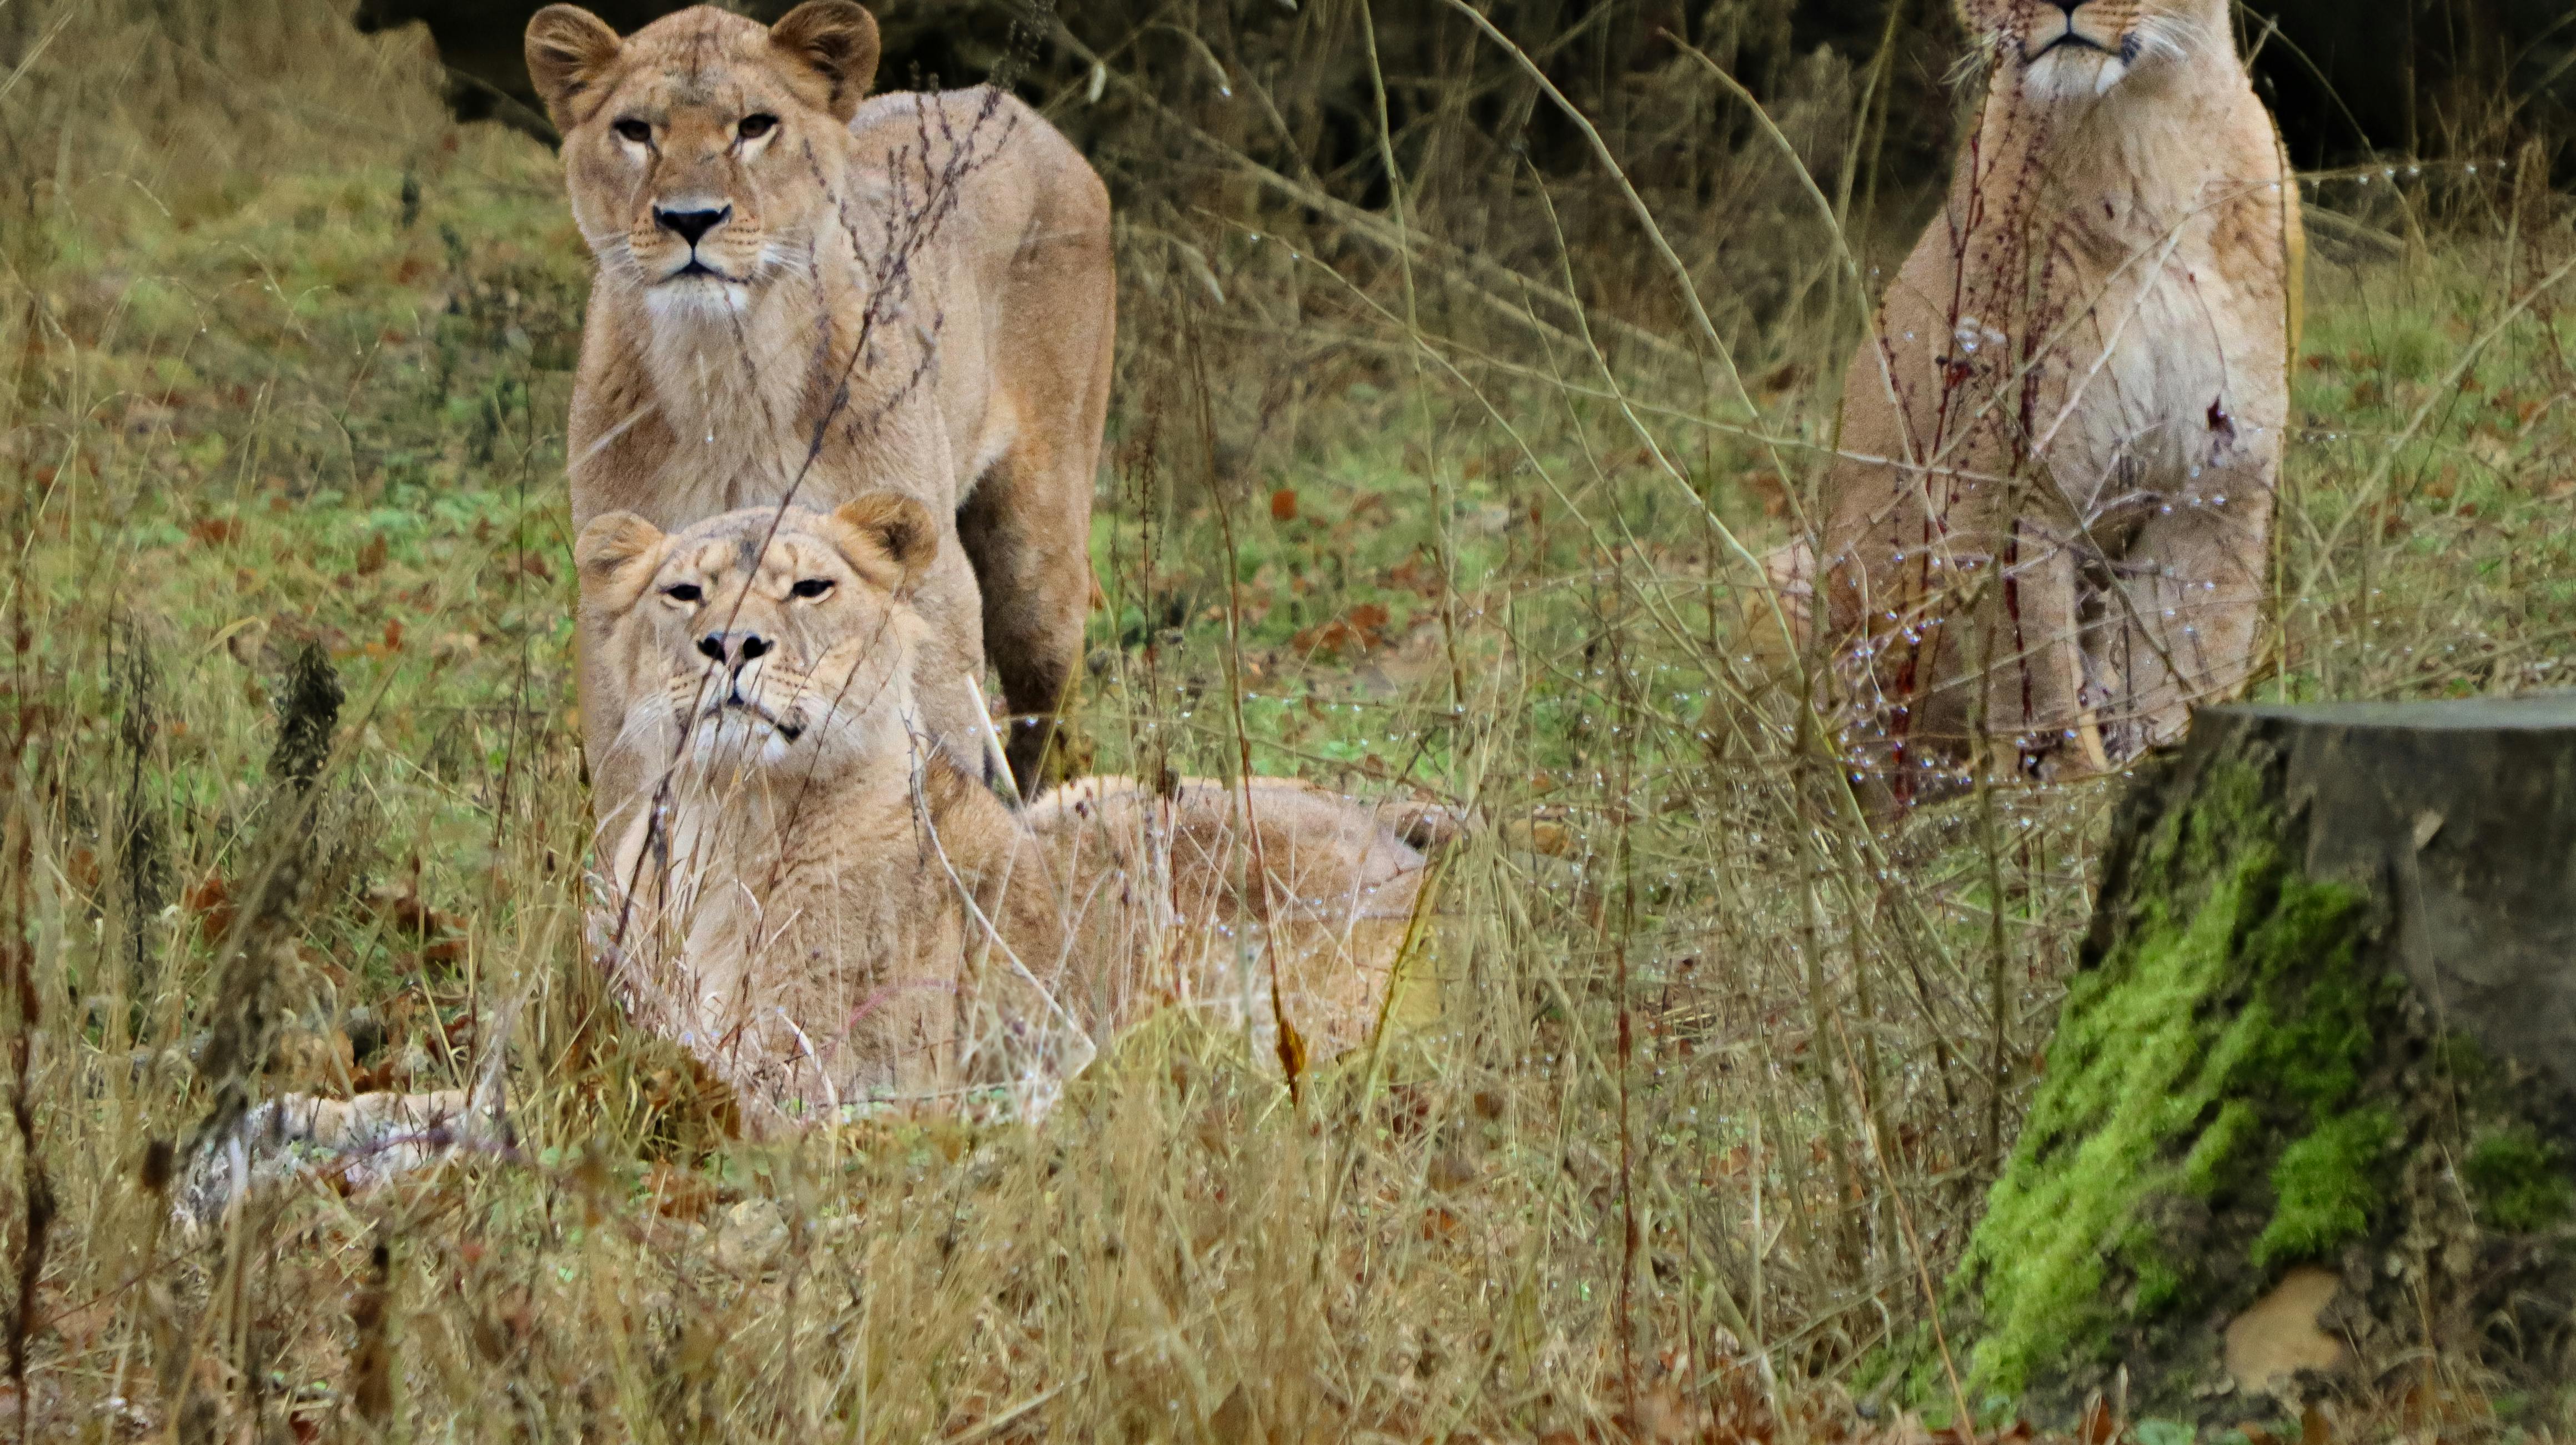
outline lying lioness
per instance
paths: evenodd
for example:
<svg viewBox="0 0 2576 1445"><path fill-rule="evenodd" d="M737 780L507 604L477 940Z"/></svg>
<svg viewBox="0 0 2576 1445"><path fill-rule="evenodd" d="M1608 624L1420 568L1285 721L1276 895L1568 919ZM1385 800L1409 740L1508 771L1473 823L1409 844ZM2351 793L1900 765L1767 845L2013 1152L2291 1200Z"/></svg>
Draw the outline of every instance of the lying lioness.
<svg viewBox="0 0 2576 1445"><path fill-rule="evenodd" d="M1396 808L1382 815L1297 780L1181 781L1167 790L1107 777L1061 787L1016 812L921 730L911 679L925 624L908 597L940 540L920 502L873 492L828 513L750 508L670 534L622 512L594 520L576 550L586 602L607 625L601 655L631 687L630 741L667 761L666 782L614 851L594 932L632 1022L683 1042L738 1093L748 1130L890 1110L1039 1112L1107 1034L1164 1005L1211 1008L1268 1028L1278 1016L1323 1053L1360 1041L1375 1020L1419 899L1426 859L1386 819L1420 830L1440 823ZM489 1127L460 1092L330 1101L287 1099L255 1111L253 1143L305 1143L326 1150Z"/></svg>
<svg viewBox="0 0 2576 1445"><path fill-rule="evenodd" d="M1254 981L1237 964L1256 961L1264 1014L1270 968L1277 967L1289 1021L1303 1034L1345 1041L1364 1028L1415 899L1423 857L1368 812L1289 780L1238 788L1184 781L1168 797L1113 779L1056 791L1018 815L921 731L910 665L925 628L908 595L940 541L918 501L877 492L830 512L744 510L669 535L633 516L603 516L583 532L576 556L593 613L612 620L602 654L632 686L631 742L671 763L665 795L630 827L612 862L611 944L632 1015L692 1046L759 1111L928 1101L980 1085L1044 1086L1088 1058L1089 1038L1167 999L1240 1005Z"/></svg>

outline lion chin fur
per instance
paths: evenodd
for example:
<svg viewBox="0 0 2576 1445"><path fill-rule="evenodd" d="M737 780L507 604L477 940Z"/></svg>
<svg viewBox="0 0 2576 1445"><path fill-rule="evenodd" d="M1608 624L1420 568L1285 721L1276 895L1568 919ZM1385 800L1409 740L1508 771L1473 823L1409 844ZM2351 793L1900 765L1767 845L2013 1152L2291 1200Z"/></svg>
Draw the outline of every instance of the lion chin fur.
<svg viewBox="0 0 2576 1445"><path fill-rule="evenodd" d="M828 510L864 490L901 490L929 507L946 546L915 600L928 627L916 680L925 727L962 757L989 728L974 700L989 659L1015 719L1008 761L1030 791L1078 663L1090 582L1085 540L1109 384L1116 309L1107 190L1079 153L1035 112L994 88L869 96L879 47L873 19L851 0L811 0L770 26L701 5L621 36L577 6L549 5L528 24L529 70L560 130L571 210L597 262L569 419L569 474L575 525L619 511L674 529L735 508L795 502ZM644 780L607 753L626 720L616 676L584 649L579 680L602 835L613 839Z"/></svg>
<svg viewBox="0 0 2576 1445"><path fill-rule="evenodd" d="M1962 0L1962 19L1984 41L1986 95L1942 209L1895 277L1849 367L1813 571L1838 670L1846 748L1902 799L1955 786L1979 755L2035 777L2099 771L2178 735L2192 705L2238 691L2257 658L2303 254L2297 202L2273 125L2236 59L2224 0L2091 0L2070 10L2042 0ZM1808 576L1806 559L1784 554L1774 571ZM1806 621L1804 596L1789 599L1795 625Z"/></svg>

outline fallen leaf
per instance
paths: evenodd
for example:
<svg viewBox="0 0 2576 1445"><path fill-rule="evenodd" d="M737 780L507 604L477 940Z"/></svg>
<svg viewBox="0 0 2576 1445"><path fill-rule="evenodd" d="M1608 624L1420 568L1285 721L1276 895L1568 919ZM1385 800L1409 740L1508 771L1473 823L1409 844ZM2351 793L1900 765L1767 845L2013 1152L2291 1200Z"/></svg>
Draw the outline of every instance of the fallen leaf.
<svg viewBox="0 0 2576 1445"><path fill-rule="evenodd" d="M2125 1428L2114 1415L2102 1395L2097 1391L2091 1396L2078 1423L2075 1436L2076 1445L2113 1445Z"/></svg>
<svg viewBox="0 0 2576 1445"><path fill-rule="evenodd" d="M102 872L96 852L89 847L79 846L72 851L65 863L65 875L75 891L85 896L96 895L103 880Z"/></svg>
<svg viewBox="0 0 2576 1445"><path fill-rule="evenodd" d="M646 1178L646 1190L657 1213L666 1218L695 1221L702 1220L723 1201L723 1191L711 1178L667 1161L657 1161L649 1169Z"/></svg>
<svg viewBox="0 0 2576 1445"><path fill-rule="evenodd" d="M200 938L209 943L218 942L228 934L235 920L235 912L226 882L219 874L210 873L183 893L183 905L197 920Z"/></svg>
<svg viewBox="0 0 2576 1445"><path fill-rule="evenodd" d="M369 892L368 903L377 917L415 940L434 941L465 931L465 921L457 916L436 909L421 899L415 883L404 886L381 885Z"/></svg>

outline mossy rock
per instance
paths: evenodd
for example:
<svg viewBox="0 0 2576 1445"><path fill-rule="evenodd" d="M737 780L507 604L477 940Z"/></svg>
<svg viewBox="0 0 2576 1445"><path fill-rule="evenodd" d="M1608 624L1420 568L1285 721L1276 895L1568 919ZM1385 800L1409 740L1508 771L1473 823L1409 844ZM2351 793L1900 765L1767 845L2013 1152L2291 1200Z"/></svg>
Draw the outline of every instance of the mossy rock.
<svg viewBox="0 0 2576 1445"><path fill-rule="evenodd" d="M2126 1368L2131 1411L2226 1422L2275 1416L2284 1401L2352 1384L2375 1363L2430 1343L2542 1382L2576 1376L2569 1312L2576 1303L2576 1117L2564 1069L2576 1064L2576 1013L2549 1014L2576 995L2576 969L2546 951L2576 910L2576 704L2492 713L2453 708L2447 721L2402 709L2221 709L2202 715L2186 748L2140 775L2117 815L2095 919L2027 1122L1948 1289L1948 1333L1971 1402L2016 1401L2041 1417L2068 1417ZM2227 1328L2296 1272L2295 1289L2332 1297L2310 1332L2340 1363L2266 1376L2228 1353ZM1938 1360L1922 1359L1912 1379L1930 1401L1950 1397ZM2497 941L2519 928L2541 946ZM2523 978L2496 963L2528 958Z"/></svg>

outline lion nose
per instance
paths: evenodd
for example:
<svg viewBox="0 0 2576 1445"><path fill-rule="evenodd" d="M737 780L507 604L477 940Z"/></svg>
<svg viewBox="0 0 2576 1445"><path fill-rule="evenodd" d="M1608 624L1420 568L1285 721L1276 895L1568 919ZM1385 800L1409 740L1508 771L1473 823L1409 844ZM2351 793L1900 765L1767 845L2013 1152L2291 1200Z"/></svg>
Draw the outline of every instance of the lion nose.
<svg viewBox="0 0 2576 1445"><path fill-rule="evenodd" d="M696 645L697 650L710 660L728 664L734 672L773 650L773 644L761 634L746 632L711 633L701 638Z"/></svg>
<svg viewBox="0 0 2576 1445"><path fill-rule="evenodd" d="M730 218L731 206L712 209L675 210L656 207L654 211L655 224L660 228L677 234L693 247L710 231Z"/></svg>
<svg viewBox="0 0 2576 1445"><path fill-rule="evenodd" d="M2053 3L2071 19L2075 13L2088 0L2052 0Z"/></svg>

